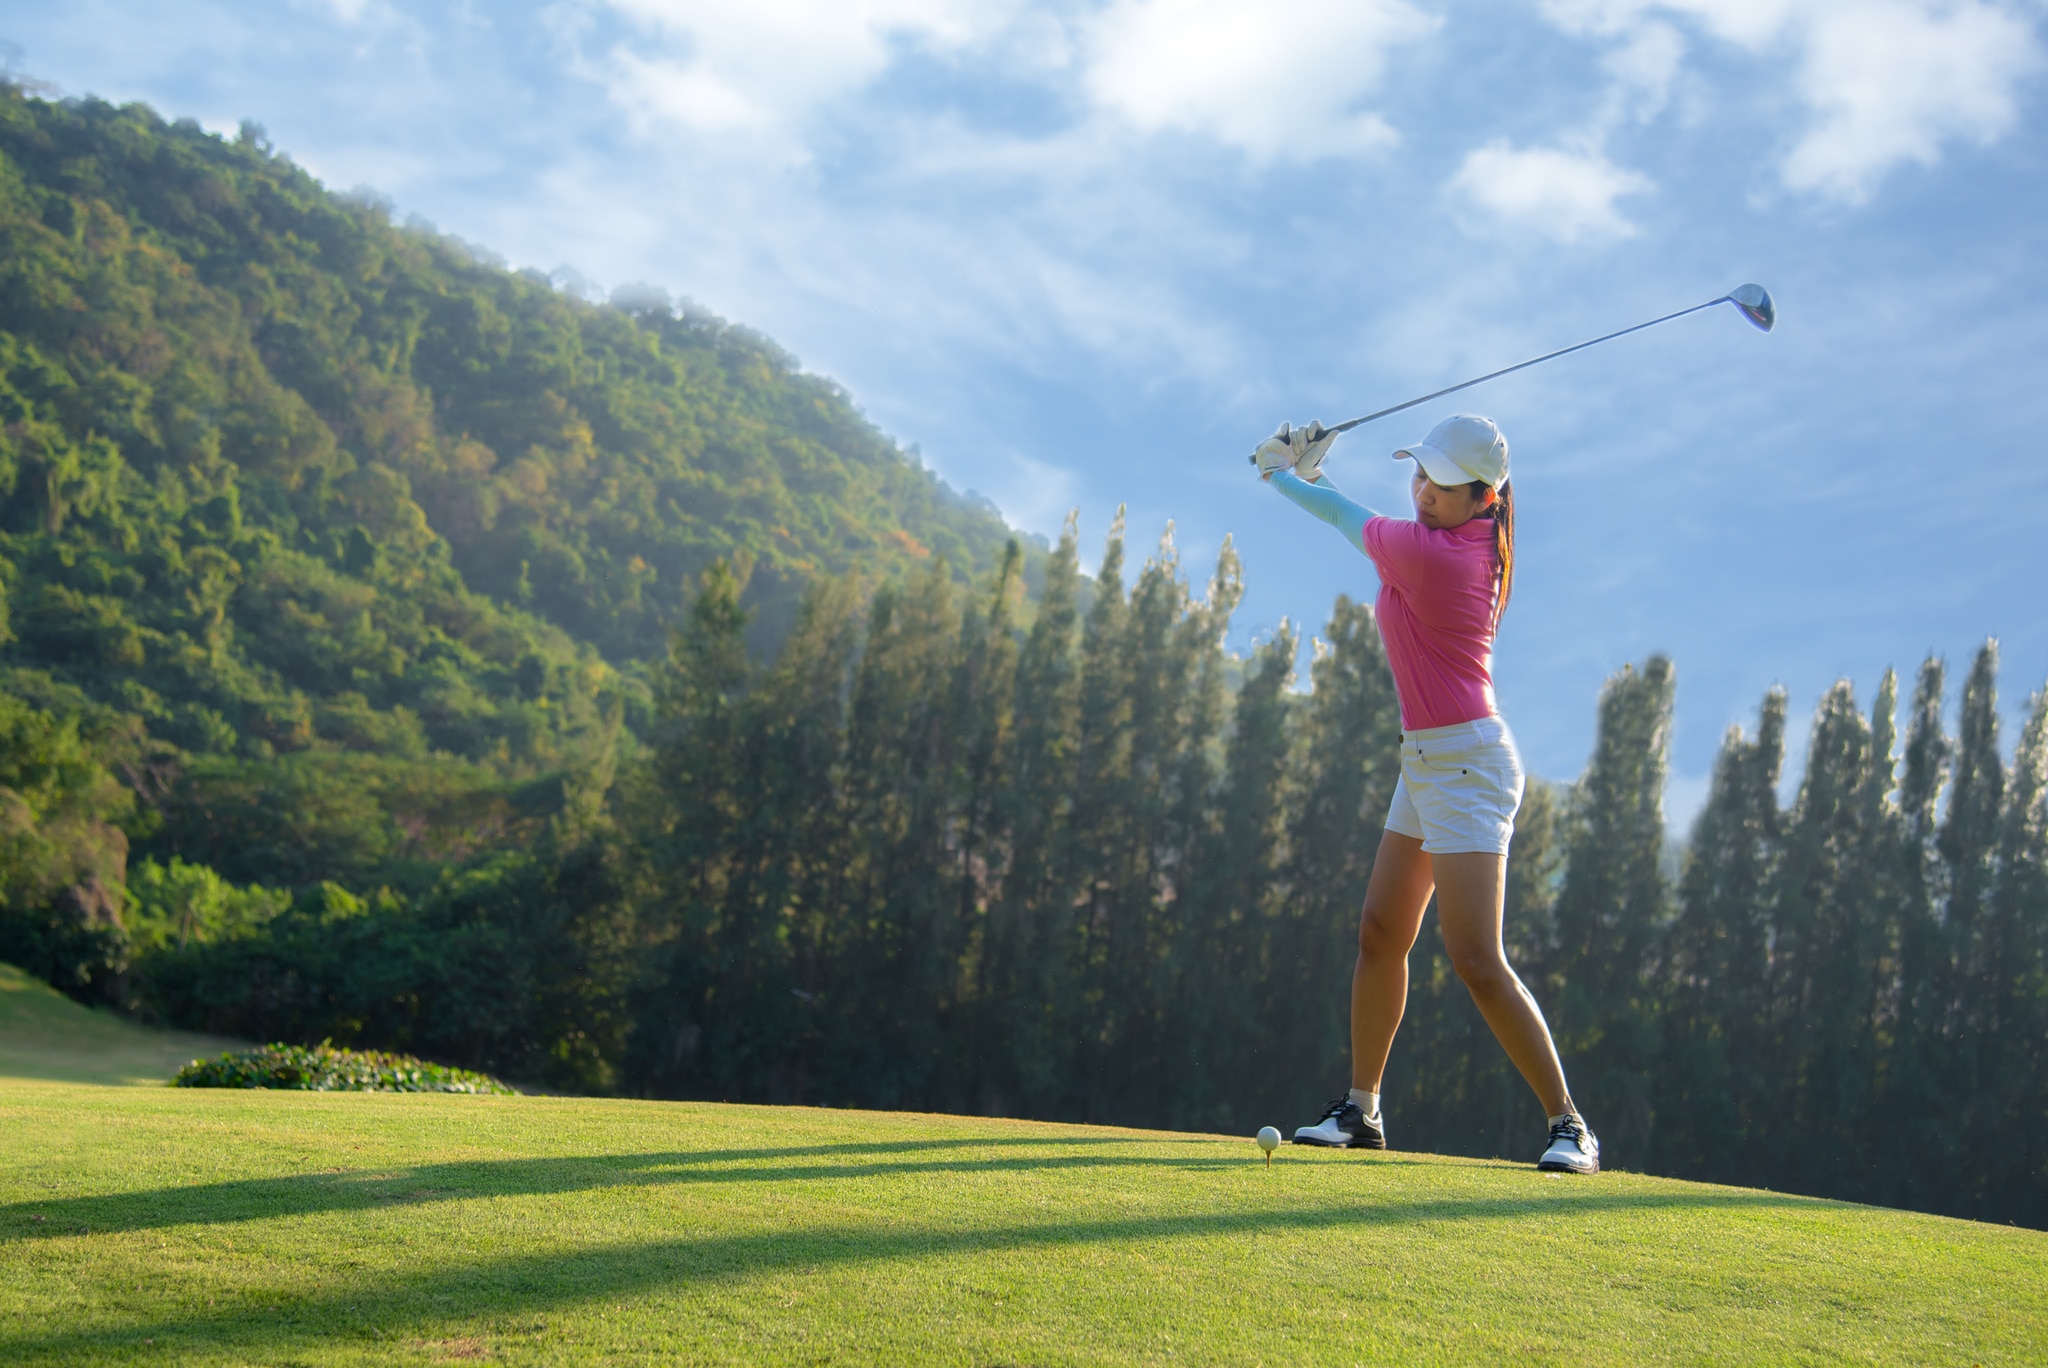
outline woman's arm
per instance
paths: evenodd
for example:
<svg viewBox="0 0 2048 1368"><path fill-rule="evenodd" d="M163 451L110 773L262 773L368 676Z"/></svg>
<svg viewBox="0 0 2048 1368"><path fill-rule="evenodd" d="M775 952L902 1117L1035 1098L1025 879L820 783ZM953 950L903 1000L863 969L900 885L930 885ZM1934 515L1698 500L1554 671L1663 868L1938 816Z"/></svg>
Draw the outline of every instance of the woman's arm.
<svg viewBox="0 0 2048 1368"><path fill-rule="evenodd" d="M1288 499L1337 529L1362 553L1370 555L1364 541L1364 528L1367 521L1381 515L1339 493L1325 477L1316 484L1307 483L1290 471L1282 470L1274 473L1268 481Z"/></svg>

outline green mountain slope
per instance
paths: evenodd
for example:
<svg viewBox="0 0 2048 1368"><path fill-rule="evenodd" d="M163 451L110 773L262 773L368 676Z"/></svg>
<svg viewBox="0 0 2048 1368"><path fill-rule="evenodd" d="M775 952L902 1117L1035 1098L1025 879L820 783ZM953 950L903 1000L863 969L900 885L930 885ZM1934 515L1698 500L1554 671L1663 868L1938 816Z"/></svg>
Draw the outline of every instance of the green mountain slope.
<svg viewBox="0 0 2048 1368"><path fill-rule="evenodd" d="M778 639L811 577L892 570L938 554L963 578L992 569L1011 533L987 506L952 493L867 422L832 383L803 373L769 340L694 312L592 305L429 232L394 228L383 207L331 194L250 132L232 143L134 106L41 100L0 88L0 558L7 692L123 742L122 760L161 815L149 839L246 879L366 878L439 863L500 841L563 800L562 775L602 770L619 731L645 715L644 663L660 657L694 575L720 555L746 564L757 648Z"/></svg>

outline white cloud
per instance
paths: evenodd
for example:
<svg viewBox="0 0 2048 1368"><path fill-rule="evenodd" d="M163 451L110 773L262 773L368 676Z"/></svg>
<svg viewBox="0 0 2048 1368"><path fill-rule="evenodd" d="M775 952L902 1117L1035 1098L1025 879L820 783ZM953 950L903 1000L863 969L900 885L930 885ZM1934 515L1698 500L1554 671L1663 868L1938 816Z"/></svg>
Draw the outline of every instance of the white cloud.
<svg viewBox="0 0 2048 1368"><path fill-rule="evenodd" d="M1618 96L1625 98L1638 118L1652 117L1663 108L1679 75L1686 49L1682 35L1669 24L1652 21L1635 26L1621 43L1604 58L1603 66L1615 80Z"/></svg>
<svg viewBox="0 0 2048 1368"><path fill-rule="evenodd" d="M1782 176L1793 189L1818 191L1851 202L1863 200L1884 172L1905 161L1931 166L1939 161L1943 142L1954 140L1988 144L2013 127L2016 87L2041 66L2041 55L2028 22L1984 3L1934 7L1899 2L1816 15L1802 73L1803 91L1819 117L1786 160Z"/></svg>
<svg viewBox="0 0 2048 1368"><path fill-rule="evenodd" d="M336 19L345 24L353 24L360 21L371 6L371 0L317 0L311 7L325 10Z"/></svg>
<svg viewBox="0 0 2048 1368"><path fill-rule="evenodd" d="M1636 229L1616 208L1618 198L1651 192L1653 184L1637 173L1618 167L1596 151L1574 152L1556 148L1515 148L1504 140L1495 140L1469 154L1451 182L1452 188L1501 219L1526 225L1557 241L1567 243L1632 236Z"/></svg>
<svg viewBox="0 0 2048 1368"><path fill-rule="evenodd" d="M1177 131L1205 135L1261 161L1313 159L1372 151L1397 140L1384 118L1356 107L1379 84L1388 50L1432 35L1440 23L1405 0L1311 0L1281 5L1252 0L1116 0L1084 26L1085 87L1095 105L1143 132Z"/></svg>
<svg viewBox="0 0 2048 1368"><path fill-rule="evenodd" d="M344 26L360 28L387 29L412 26L404 15L400 14L388 0L292 0L294 8L308 9L325 14Z"/></svg>
<svg viewBox="0 0 2048 1368"><path fill-rule="evenodd" d="M2045 65L2034 23L2024 12L1993 0L1545 0L1543 12L1565 31L1620 39L1633 48L1668 15L1686 16L1711 36L1756 55L1783 53L1794 59L1789 89L1810 112L1810 119L1779 168L1785 185L1850 202L1865 200L1884 175L1903 163L1934 165L1948 142L1990 143L2013 128L2018 87Z"/></svg>
<svg viewBox="0 0 2048 1368"><path fill-rule="evenodd" d="M857 94L883 76L906 44L949 57L1000 47L1006 68L1060 89L1077 78L1080 108L1142 133L1177 131L1209 137L1263 162L1358 154L1390 145L1397 137L1383 117L1358 105L1378 86L1389 50L1434 34L1441 24L1408 0L1313 0L1282 6L1250 0L1113 0L1094 12L1070 19L1012 0L574 0L575 13L605 12L627 24L632 37L613 45L597 74L614 98L646 123L662 123L773 150L784 163L804 160L805 124L824 106ZM361 5L367 0L326 0L331 5Z"/></svg>
<svg viewBox="0 0 2048 1368"><path fill-rule="evenodd" d="M607 79L612 96L644 119L675 123L696 132L737 137L752 147L771 146L787 160L802 160L801 125L822 106L863 89L887 71L898 43L913 43L938 52L956 52L1005 28L1016 6L984 0L598 0L639 31L636 38L613 47Z"/></svg>
<svg viewBox="0 0 2048 1368"><path fill-rule="evenodd" d="M1689 15L1722 39L1747 47L1759 47L1777 35L1801 9L1809 8L1817 0L1541 0L1540 9L1553 22L1570 32L1612 35L1626 34L1642 22L1645 15L1658 10Z"/></svg>

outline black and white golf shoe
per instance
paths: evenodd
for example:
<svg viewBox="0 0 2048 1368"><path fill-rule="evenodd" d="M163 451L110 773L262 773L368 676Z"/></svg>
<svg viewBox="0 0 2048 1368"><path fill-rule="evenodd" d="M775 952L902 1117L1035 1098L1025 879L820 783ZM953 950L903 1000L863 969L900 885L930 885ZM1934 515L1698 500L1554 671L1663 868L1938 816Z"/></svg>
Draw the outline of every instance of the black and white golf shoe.
<svg viewBox="0 0 2048 1368"><path fill-rule="evenodd" d="M1599 1141L1579 1116L1573 1114L1562 1117L1551 1126L1546 1149L1537 1165L1541 1171L1591 1174L1599 1172Z"/></svg>
<svg viewBox="0 0 2048 1368"><path fill-rule="evenodd" d="M1382 1117L1377 1115L1368 1118L1359 1106L1347 1097L1341 1097L1329 1104L1318 1123L1298 1128L1293 1137L1294 1143L1335 1148L1386 1149Z"/></svg>

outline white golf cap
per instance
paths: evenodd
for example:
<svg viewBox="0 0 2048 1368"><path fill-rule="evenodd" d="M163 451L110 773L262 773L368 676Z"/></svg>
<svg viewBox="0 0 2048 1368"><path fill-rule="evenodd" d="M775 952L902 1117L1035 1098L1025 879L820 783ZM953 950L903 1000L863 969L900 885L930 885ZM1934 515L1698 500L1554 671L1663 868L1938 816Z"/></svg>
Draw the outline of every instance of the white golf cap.
<svg viewBox="0 0 2048 1368"><path fill-rule="evenodd" d="M1457 414L1438 423L1421 442L1393 452L1394 459L1414 459L1433 482L1448 487L1480 481L1497 490L1508 478L1509 448L1505 438L1490 418Z"/></svg>

